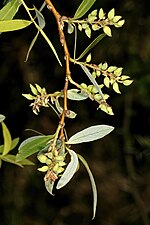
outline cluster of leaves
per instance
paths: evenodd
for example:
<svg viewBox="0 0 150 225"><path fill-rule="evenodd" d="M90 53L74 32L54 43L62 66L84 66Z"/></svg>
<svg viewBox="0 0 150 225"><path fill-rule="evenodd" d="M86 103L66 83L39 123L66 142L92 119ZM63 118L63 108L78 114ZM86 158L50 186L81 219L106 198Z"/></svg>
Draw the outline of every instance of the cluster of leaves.
<svg viewBox="0 0 150 225"><path fill-rule="evenodd" d="M81 19L93 5L96 0L83 0L76 11L73 18L68 18L64 16L59 16L57 19L59 31L60 40L63 47L65 42L65 45L64 53L67 48L67 44L65 40L64 30L63 32L65 21L68 25L68 32L71 33L75 30L74 58L71 58L69 52L65 55L66 65L66 75L65 84L69 82L76 87L73 89L68 89L68 85L63 85L65 90L52 93L47 93L46 89L37 84L34 85L30 84L30 87L32 94L23 94L27 99L33 101L30 105L37 116L41 107L52 107L60 119L59 124L54 134L48 135L40 135L29 138L22 142L18 149L18 153L14 159L14 163L22 166L24 162L30 162L25 159L35 153L37 153L37 159L43 164L38 170L45 173L44 180L47 191L51 194L53 194L53 188L55 184L57 189L64 187L71 179L77 171L79 167L79 160L83 163L88 172L92 187L93 193L93 219L95 216L97 201L97 191L93 175L85 159L80 155L71 149L71 145L93 141L102 138L115 129L111 126L105 125L98 125L89 127L79 132L78 132L68 139L67 133L64 127L64 120L66 116L72 119L76 117L76 113L68 109L67 103L68 99L76 101L84 100L89 98L98 102L100 109L111 115L114 115L112 109L106 101L110 95L106 94L103 94L102 89L104 86L108 88L112 85L114 91L120 94L119 83L126 85L130 85L132 81L129 76L122 75L122 68L114 66L108 66L107 62L96 65L91 63L91 54L88 54L84 62L79 61L90 52L90 50L106 36L112 37L112 34L110 26L121 27L125 22L121 16L115 15L115 9L110 10L106 16L102 8L98 11L97 9L91 12L86 19ZM0 32L4 32L22 29L32 24L34 25L37 30L37 34L33 39L29 47L26 60L27 60L37 38L41 34L53 52L60 65L62 65L55 49L52 43L43 30L46 24L44 17L41 13L46 4L44 3L39 10L34 5L33 8L28 8L24 0L12 0L0 10ZM77 39L76 24L80 31L85 31L85 33L90 39L91 35L91 30L96 31L101 29L102 33L95 38L90 44L81 54L77 59L76 56L76 51ZM69 67L69 63L73 63L79 65L88 78L91 83L89 85L84 83L79 84L74 81L70 75L68 75L67 70ZM8 154L14 145L9 132L3 121L4 117L1 117L1 121L3 129L4 145L0 149L2 154L0 157L0 161L10 157ZM22 4L31 20L21 20L13 19L21 4ZM50 1L46 1L48 10L52 10L52 6ZM64 98L64 105L61 107L60 98ZM102 76L103 78L102 83L97 82ZM56 13L56 18L59 13ZM7 142L5 140L7 135ZM66 55L69 60L67 61Z"/></svg>
<svg viewBox="0 0 150 225"><path fill-rule="evenodd" d="M15 149L19 142L19 138L16 138L12 140L11 135L5 123L4 124L5 116L1 114L0 115L0 122L2 127L2 131L4 142L4 144L2 145L0 145L0 168L2 165L2 161L3 161L14 164L18 166L23 167L25 165L34 165L30 160L26 159L24 159L18 162L16 162L16 156L12 154L10 154L10 150L11 152L14 148Z"/></svg>
<svg viewBox="0 0 150 225"><path fill-rule="evenodd" d="M59 139L55 140L56 134L50 135L44 136L46 135L35 136L27 139L20 145L18 153L16 157L16 162L19 162L25 159L31 155L38 152L37 157L40 162L45 165L37 169L40 171L46 173L44 177L45 186L47 190L50 194L53 194L53 188L56 181L57 183L56 188L59 189L65 186L71 179L77 171L79 167L79 159L83 163L89 175L92 187L93 193L93 218L95 217L97 201L97 191L95 182L91 171L85 159L70 148L72 145L87 142L93 141L102 138L108 134L113 131L114 127L106 125L96 125L87 128L77 133L72 136L66 141ZM68 164L66 158L69 153L70 160Z"/></svg>
<svg viewBox="0 0 150 225"><path fill-rule="evenodd" d="M80 31L84 30L87 37L91 38L92 29L94 31L97 31L101 29L102 28L104 33L109 36L110 36L111 38L112 34L110 26L112 26L112 25L118 28L122 27L125 21L125 20L122 19L122 16L115 15L115 10L114 8L108 12L107 17L102 8L99 11L96 9L91 12L86 19L80 20L78 20L79 16L77 12L74 17L68 20L64 19L64 21L68 23L68 33L72 33L74 30L75 24L78 24L78 26L77 26Z"/></svg>

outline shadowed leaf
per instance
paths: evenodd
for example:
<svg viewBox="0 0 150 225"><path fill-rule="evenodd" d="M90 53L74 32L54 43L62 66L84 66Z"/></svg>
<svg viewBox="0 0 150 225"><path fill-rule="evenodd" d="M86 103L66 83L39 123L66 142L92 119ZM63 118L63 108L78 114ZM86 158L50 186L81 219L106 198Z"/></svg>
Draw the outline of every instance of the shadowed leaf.
<svg viewBox="0 0 150 225"><path fill-rule="evenodd" d="M55 136L53 135L49 135L45 136L37 136L31 137L22 142L20 146L19 147L18 151L19 151L17 155L16 156L16 162L19 162L33 154L39 151L45 147L47 145L48 141L49 141Z"/></svg>

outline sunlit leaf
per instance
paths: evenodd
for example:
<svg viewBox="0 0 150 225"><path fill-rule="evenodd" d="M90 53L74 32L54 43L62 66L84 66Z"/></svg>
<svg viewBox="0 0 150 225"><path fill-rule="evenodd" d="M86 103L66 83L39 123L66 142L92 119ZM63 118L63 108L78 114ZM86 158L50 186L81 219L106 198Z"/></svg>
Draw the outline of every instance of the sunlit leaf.
<svg viewBox="0 0 150 225"><path fill-rule="evenodd" d="M95 217L97 204L97 190L94 178L92 173L89 167L87 162L86 161L82 156L78 154L78 157L85 167L89 175L91 183L93 194L93 215L92 219L96 218Z"/></svg>
<svg viewBox="0 0 150 225"><path fill-rule="evenodd" d="M93 77L89 70L84 66L81 64L80 65L81 67L92 83L96 88L103 100L104 100L104 97L102 92L99 86L96 81Z"/></svg>
<svg viewBox="0 0 150 225"><path fill-rule="evenodd" d="M0 145L0 153L4 152L3 151L4 145Z"/></svg>
<svg viewBox="0 0 150 225"><path fill-rule="evenodd" d="M19 147L18 151L19 151L17 155L16 156L16 161L19 162L33 154L39 151L45 147L48 143L48 141L49 141L55 136L53 135L46 135L48 136L40 135L32 137L31 137L22 142L20 146Z"/></svg>
<svg viewBox="0 0 150 225"><path fill-rule="evenodd" d="M4 122L5 116L1 114L0 114L0 124L3 120Z"/></svg>
<svg viewBox="0 0 150 225"><path fill-rule="evenodd" d="M5 155L10 151L12 142L11 135L7 127L3 121L1 124L2 125L2 129L4 141L4 144L3 153L1 154Z"/></svg>
<svg viewBox="0 0 150 225"><path fill-rule="evenodd" d="M76 11L74 16L73 19L78 19L85 15L86 13L92 6L96 1L97 0L83 0Z"/></svg>
<svg viewBox="0 0 150 225"><path fill-rule="evenodd" d="M17 12L21 4L20 1L16 0L12 0L8 2L0 11L0 20L9 20L13 19L13 18Z"/></svg>
<svg viewBox="0 0 150 225"><path fill-rule="evenodd" d="M71 160L65 170L63 174L57 184L56 188L59 189L65 186L71 179L75 173L78 167L78 159L77 155L73 150L69 150L69 154L71 155Z"/></svg>
<svg viewBox="0 0 150 225"><path fill-rule="evenodd" d="M27 20L16 19L14 20L6 20L0 21L0 32L6 32L18 30L22 29L30 25L32 22Z"/></svg>
<svg viewBox="0 0 150 225"><path fill-rule="evenodd" d="M132 84L133 80L124 80L123 83L125 86L130 86L128 85Z"/></svg>
<svg viewBox="0 0 150 225"><path fill-rule="evenodd" d="M119 86L117 82L114 82L113 85L113 89L116 93L120 94L121 93L119 89Z"/></svg>
<svg viewBox="0 0 150 225"><path fill-rule="evenodd" d="M107 25L103 27L103 29L104 33L110 37L112 36L111 30L109 26L107 26Z"/></svg>
<svg viewBox="0 0 150 225"><path fill-rule="evenodd" d="M94 125L96 126L92 126L85 129L79 132L78 132L71 137L69 139L66 143L67 144L77 144L81 143L86 142L94 141L102 138L114 130L114 127L106 125Z"/></svg>
<svg viewBox="0 0 150 225"><path fill-rule="evenodd" d="M85 92L81 91L77 89L71 89L67 91L67 97L68 99L77 101L84 100L88 98L88 94Z"/></svg>

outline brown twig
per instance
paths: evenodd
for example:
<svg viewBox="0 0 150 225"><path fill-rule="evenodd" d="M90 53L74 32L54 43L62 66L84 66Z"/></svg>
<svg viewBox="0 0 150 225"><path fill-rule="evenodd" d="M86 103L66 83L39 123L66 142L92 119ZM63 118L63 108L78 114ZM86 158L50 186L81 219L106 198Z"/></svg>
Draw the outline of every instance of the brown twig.
<svg viewBox="0 0 150 225"><path fill-rule="evenodd" d="M58 29L59 34L60 42L64 50L65 59L66 63L66 74L64 88L64 106L63 111L60 122L58 129L62 130L61 131L60 138L63 138L64 136L64 130L63 132L64 123L66 115L68 109L67 104L67 99L68 81L69 81L71 76L70 65L70 56L66 41L65 36L63 31L64 25L64 24L61 18L62 18L61 16L54 6L50 0L45 0L46 3L48 8L53 14L55 17L57 23Z"/></svg>

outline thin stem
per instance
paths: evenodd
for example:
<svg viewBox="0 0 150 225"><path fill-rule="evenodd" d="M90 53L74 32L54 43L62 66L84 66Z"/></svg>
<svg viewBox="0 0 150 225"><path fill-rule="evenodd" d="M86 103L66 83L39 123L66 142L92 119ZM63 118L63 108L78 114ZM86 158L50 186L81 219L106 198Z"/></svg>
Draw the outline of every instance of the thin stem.
<svg viewBox="0 0 150 225"><path fill-rule="evenodd" d="M53 14L55 17L57 23L58 29L59 34L60 42L64 50L65 59L66 65L66 74L64 88L63 93L64 91L64 105L63 112L61 118L60 123L57 129L58 132L57 133L56 137L57 139L60 131L61 129L60 138L63 138L65 136L64 133L64 125L66 114L68 109L67 104L67 97L68 83L70 76L71 78L70 63L70 56L66 41L65 36L63 31L64 25L64 24L61 18L62 18L61 16L54 6L50 0L45 0L46 3L48 8Z"/></svg>

